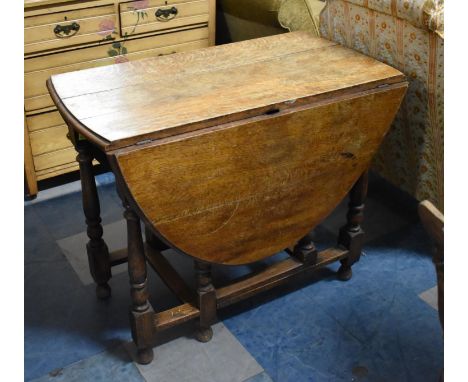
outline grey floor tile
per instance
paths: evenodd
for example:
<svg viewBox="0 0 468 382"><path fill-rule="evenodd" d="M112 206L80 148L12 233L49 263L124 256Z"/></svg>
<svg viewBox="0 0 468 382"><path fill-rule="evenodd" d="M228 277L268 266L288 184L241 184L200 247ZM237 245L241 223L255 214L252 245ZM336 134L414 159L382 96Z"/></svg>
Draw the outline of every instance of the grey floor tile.
<svg viewBox="0 0 468 382"><path fill-rule="evenodd" d="M262 372L264 370L222 323L218 323L212 327L214 331L213 339L207 343L201 343L188 336L181 336L169 342L163 343L155 348L155 359L150 365L140 365L136 364L138 369L147 382L166 381L189 382L242 382ZM133 358L135 353L134 344L128 343L127 348Z"/></svg>
<svg viewBox="0 0 468 382"><path fill-rule="evenodd" d="M88 285L93 283L93 280L90 274L86 252L86 244L88 240L86 232L81 232L81 233L58 240L57 243L84 285ZM109 224L103 226L104 234L103 236L105 240L110 252L121 249L126 247L127 243L126 230L126 225L125 220L122 220ZM125 272L127 269L127 264L121 264L112 268L112 274L115 275Z"/></svg>
<svg viewBox="0 0 468 382"><path fill-rule="evenodd" d="M256 375L246 380L245 382L274 382L266 372L262 372L262 373Z"/></svg>
<svg viewBox="0 0 468 382"><path fill-rule="evenodd" d="M420 298L432 307L437 310L438 310L438 300L437 285L423 292L419 295Z"/></svg>
<svg viewBox="0 0 468 382"><path fill-rule="evenodd" d="M110 350L96 355L73 364L62 369L57 369L38 379L33 380L33 382L77 382L92 381L135 382L144 382L144 380L139 372L122 346L120 346L115 349Z"/></svg>

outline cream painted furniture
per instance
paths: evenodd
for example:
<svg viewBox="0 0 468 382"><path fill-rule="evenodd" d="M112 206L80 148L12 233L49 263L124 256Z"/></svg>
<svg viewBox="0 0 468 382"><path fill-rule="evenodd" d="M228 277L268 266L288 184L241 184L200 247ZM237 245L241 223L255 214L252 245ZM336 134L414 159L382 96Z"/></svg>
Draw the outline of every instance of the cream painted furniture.
<svg viewBox="0 0 468 382"><path fill-rule="evenodd" d="M51 75L84 69L196 49L214 45L215 31L215 0L144 0L136 1L102 0L76 1L64 0L24 0L24 93L25 125L24 129L25 175L29 195L34 196L38 192L37 181L73 171L78 169L75 150L67 137L67 128L51 99L46 88L46 81Z"/></svg>

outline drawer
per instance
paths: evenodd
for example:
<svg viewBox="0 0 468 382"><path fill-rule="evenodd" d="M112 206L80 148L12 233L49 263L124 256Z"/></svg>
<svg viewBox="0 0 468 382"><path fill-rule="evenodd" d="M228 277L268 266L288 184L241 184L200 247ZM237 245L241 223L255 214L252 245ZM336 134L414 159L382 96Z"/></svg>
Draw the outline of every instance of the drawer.
<svg viewBox="0 0 468 382"><path fill-rule="evenodd" d="M53 112L44 113L26 117L28 130L31 132L61 125L64 125L65 123L57 110Z"/></svg>
<svg viewBox="0 0 468 382"><path fill-rule="evenodd" d="M87 8L81 9L77 9L65 11L58 9L58 11L54 10L59 7L49 8L43 13L45 14L29 16L27 12L25 13L24 22L24 28L34 27L63 22L66 18L69 20L76 20L112 14L115 12L113 5L89 7L89 4Z"/></svg>
<svg viewBox="0 0 468 382"><path fill-rule="evenodd" d="M94 42L98 42L105 39L113 33L115 38L115 29L116 17L113 5L103 6L69 11L53 13L25 18L24 39L24 50L25 54L52 49L56 49L79 44Z"/></svg>
<svg viewBox="0 0 468 382"><path fill-rule="evenodd" d="M78 164L75 160L74 162L68 163L51 168L45 169L46 170L41 170L36 172L36 177L37 181L38 181L53 177L74 171L77 171L79 168ZM98 164L96 163L92 162L94 163L92 164Z"/></svg>
<svg viewBox="0 0 468 382"><path fill-rule="evenodd" d="M120 4L120 17L121 35L124 36L181 27L208 22L209 16L209 0L190 1L176 0L170 1L150 0L148 1L139 1Z"/></svg>
<svg viewBox="0 0 468 382"><path fill-rule="evenodd" d="M54 106L46 87L46 81L51 75L122 62L126 61L191 50L208 46L208 28L198 28L196 29L137 39L129 39L118 43L120 48L116 48L110 43L73 52L65 52L47 56L28 59L25 60L25 106L26 112ZM50 64L63 66L31 71L27 70L47 67ZM74 60L90 60L83 62L68 64ZM110 49L116 53L109 53ZM127 54L119 54L123 52Z"/></svg>
<svg viewBox="0 0 468 382"><path fill-rule="evenodd" d="M66 136L68 132L68 127L65 125L60 125L49 128L36 131L29 134L31 148L33 156L39 155L67 148L72 146L71 142Z"/></svg>
<svg viewBox="0 0 468 382"><path fill-rule="evenodd" d="M34 165L36 171L41 171L63 165L69 164L73 165L76 159L77 154L74 147L67 148L52 152L39 155L33 156Z"/></svg>

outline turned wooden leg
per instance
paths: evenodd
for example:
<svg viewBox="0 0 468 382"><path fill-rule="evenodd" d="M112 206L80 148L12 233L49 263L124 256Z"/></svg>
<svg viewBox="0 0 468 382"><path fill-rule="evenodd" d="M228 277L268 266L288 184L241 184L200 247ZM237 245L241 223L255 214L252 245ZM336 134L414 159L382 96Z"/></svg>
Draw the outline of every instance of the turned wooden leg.
<svg viewBox="0 0 468 382"><path fill-rule="evenodd" d="M152 307L148 300L149 296L147 288L147 273L143 242L141 231L140 221L135 212L131 210L128 204L124 203L125 210L124 215L127 222L128 246L128 268L131 290L132 306L130 310L130 317L132 333L132 337L137 348L137 362L141 364L147 364L151 362L154 356L153 349L153 343L155 331L154 320L154 312Z"/></svg>
<svg viewBox="0 0 468 382"><path fill-rule="evenodd" d="M80 142L76 148L78 152L77 160L79 164L82 192L82 200L84 213L86 218L87 230L87 234L90 240L87 244L87 248L88 260L91 274L96 284L96 293L98 298L103 299L110 297L111 291L108 282L111 277L111 270L108 247L102 238L103 232L100 215L100 207L93 170L92 163L93 158L87 142Z"/></svg>
<svg viewBox="0 0 468 382"><path fill-rule="evenodd" d="M201 342L207 342L211 340L213 333L211 326L216 321L216 295L215 290L212 284L211 273L211 265L207 263L195 260L195 267L197 282L198 307L200 311L200 316L198 321L195 335L197 340Z"/></svg>
<svg viewBox="0 0 468 382"><path fill-rule="evenodd" d="M364 236L364 232L361 226L364 215L364 203L367 195L368 181L368 173L367 171L361 175L361 176L350 191L349 198L350 198L347 216L347 223L340 230L339 235L338 244L348 249L349 253L348 257L342 260L338 273L338 278L343 281L351 280L352 274L351 266L359 260L361 255Z"/></svg>
<svg viewBox="0 0 468 382"><path fill-rule="evenodd" d="M302 238L296 245L293 250L293 256L303 263L312 264L316 262L318 253L316 248L314 244L310 233Z"/></svg>

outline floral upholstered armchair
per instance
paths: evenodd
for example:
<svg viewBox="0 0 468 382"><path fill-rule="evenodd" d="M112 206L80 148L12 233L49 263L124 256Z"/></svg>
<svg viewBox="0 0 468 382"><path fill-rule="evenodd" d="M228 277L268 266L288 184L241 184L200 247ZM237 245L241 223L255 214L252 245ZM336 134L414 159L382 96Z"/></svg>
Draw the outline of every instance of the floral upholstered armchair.
<svg viewBox="0 0 468 382"><path fill-rule="evenodd" d="M411 194L420 201L428 199L443 212L443 168L444 106L443 102L444 38L444 0L327 0L326 5L320 15L320 34L324 37L366 54L397 68L406 74L410 83L408 91L399 113L374 162L373 169L392 183ZM317 5L318 0L284 0L279 15L281 24L291 30L302 29L301 18L304 14L313 13L312 4Z"/></svg>

